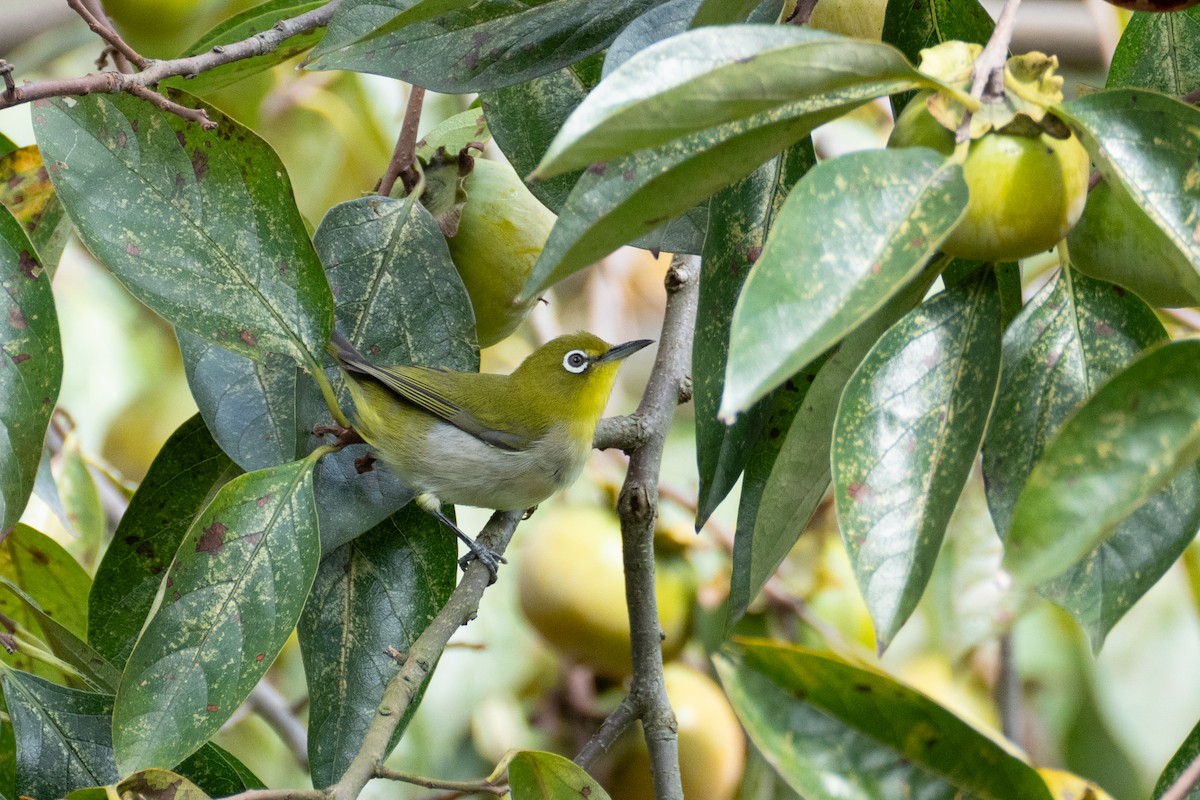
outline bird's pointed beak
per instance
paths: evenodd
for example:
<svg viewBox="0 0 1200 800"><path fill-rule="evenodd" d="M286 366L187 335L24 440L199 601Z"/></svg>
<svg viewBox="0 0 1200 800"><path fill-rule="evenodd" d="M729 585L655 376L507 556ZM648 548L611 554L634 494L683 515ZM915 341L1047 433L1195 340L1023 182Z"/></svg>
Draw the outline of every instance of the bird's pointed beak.
<svg viewBox="0 0 1200 800"><path fill-rule="evenodd" d="M634 340L614 346L595 360L598 362L604 362L617 361L625 358L653 343L653 340Z"/></svg>

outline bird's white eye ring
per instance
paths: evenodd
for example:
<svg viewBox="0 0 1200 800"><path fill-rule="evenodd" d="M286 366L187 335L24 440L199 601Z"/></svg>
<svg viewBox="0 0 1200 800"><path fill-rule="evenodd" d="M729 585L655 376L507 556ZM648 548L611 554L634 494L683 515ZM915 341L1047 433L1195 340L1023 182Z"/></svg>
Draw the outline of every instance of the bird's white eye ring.
<svg viewBox="0 0 1200 800"><path fill-rule="evenodd" d="M563 361L563 367L569 372L576 374L582 373L589 366L589 360L586 353L581 350L572 350L565 355Z"/></svg>

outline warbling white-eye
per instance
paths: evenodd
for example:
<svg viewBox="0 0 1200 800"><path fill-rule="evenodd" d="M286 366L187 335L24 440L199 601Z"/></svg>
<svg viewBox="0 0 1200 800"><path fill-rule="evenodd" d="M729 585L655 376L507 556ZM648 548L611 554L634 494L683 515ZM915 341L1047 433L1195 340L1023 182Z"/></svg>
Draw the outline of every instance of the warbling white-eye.
<svg viewBox="0 0 1200 800"><path fill-rule="evenodd" d="M409 365L380 367L369 361L336 331L329 346L346 376L347 385L356 407L355 429L382 462L414 492L417 503L457 533L495 577L498 557L469 538L439 510L444 502L500 510L528 510L575 482L592 448L595 429L610 396L620 361L651 343L644 339L613 346L587 332L561 336L536 349L510 374L462 373Z"/></svg>

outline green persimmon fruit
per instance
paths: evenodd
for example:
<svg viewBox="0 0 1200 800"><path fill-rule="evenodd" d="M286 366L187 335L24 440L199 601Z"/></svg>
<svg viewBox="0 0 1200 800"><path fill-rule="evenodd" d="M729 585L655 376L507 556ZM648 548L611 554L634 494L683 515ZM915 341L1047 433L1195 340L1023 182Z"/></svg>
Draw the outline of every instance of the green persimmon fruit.
<svg viewBox="0 0 1200 800"><path fill-rule="evenodd" d="M1106 0L1112 5L1132 11L1143 12L1169 12L1182 10L1196 5L1200 0Z"/></svg>
<svg viewBox="0 0 1200 800"><path fill-rule="evenodd" d="M509 165L477 158L473 170L465 180L466 198L456 234L447 240L451 256L469 294L475 312L478 341L481 347L489 346L509 336L524 319L536 302L536 297L520 304L514 302L525 284L554 224L555 216L536 199Z"/></svg>
<svg viewBox="0 0 1200 800"><path fill-rule="evenodd" d="M1024 258L1052 248L1065 237L1082 214L1086 200L1090 158L1074 134L1062 140L1043 133L1034 137L993 131L970 143L963 170L970 197L965 215L941 247L949 255L974 260L998 262ZM888 144L893 147L928 147L950 156L955 150L954 134L936 121L926 107L927 93L916 95L899 116Z"/></svg>
<svg viewBox="0 0 1200 800"><path fill-rule="evenodd" d="M540 520L535 517L534 530L525 536L518 567L519 602L523 613L540 635L560 654L590 667L600 674L619 679L631 673L631 648L628 612L626 604L620 528L616 516L606 509L581 505L554 508ZM695 570L684 556L656 557L656 589L664 659L674 658L686 642L690 630L696 591Z"/></svg>
<svg viewBox="0 0 1200 800"><path fill-rule="evenodd" d="M855 38L876 41L881 41L887 4L887 0L821 0L813 10L809 23L811 27Z"/></svg>
<svg viewBox="0 0 1200 800"><path fill-rule="evenodd" d="M1083 215L1068 237L1068 250L1072 266L1085 274L1129 289L1153 306L1172 307L1200 305L1200 277L1190 260L1140 208L1135 200L1123 189L1103 180L1090 191Z"/></svg>

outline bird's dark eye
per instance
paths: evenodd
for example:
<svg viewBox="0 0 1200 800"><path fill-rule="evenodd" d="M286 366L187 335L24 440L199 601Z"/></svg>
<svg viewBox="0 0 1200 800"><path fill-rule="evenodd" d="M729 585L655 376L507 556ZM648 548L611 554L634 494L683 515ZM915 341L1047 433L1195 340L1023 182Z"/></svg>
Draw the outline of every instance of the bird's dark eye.
<svg viewBox="0 0 1200 800"><path fill-rule="evenodd" d="M563 367L571 373L578 374L584 371L587 367L589 362L586 353L580 350L572 350L565 355L563 362Z"/></svg>

